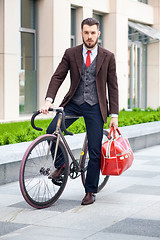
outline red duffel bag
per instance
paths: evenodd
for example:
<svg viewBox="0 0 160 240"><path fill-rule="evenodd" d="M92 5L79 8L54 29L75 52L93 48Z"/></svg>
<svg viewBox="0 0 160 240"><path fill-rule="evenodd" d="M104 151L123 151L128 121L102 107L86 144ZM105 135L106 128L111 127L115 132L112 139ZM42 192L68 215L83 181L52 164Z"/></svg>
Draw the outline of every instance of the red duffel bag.
<svg viewBox="0 0 160 240"><path fill-rule="evenodd" d="M131 147L127 138L122 137L122 136L119 130L117 128L116 130L118 133L118 137L116 137L116 135L114 127L112 127L108 136L108 140L102 145L101 158L101 169L102 175L119 175L121 174L129 168L132 164L134 157L133 158L133 153ZM111 135L113 132L113 137L111 137Z"/></svg>

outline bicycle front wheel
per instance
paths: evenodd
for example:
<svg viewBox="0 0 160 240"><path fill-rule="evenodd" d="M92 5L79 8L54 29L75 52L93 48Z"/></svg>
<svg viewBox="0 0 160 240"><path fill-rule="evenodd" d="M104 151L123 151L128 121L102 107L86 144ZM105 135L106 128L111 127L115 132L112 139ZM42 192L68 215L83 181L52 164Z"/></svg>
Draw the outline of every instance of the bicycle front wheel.
<svg viewBox="0 0 160 240"><path fill-rule="evenodd" d="M19 179L20 183L20 188L23 196L27 203L36 208L44 208L48 207L58 200L64 189L67 182L68 177L69 165L68 155L65 148L63 143L60 140L59 143L55 162L54 164L53 160L57 138L58 137L51 135L47 134L41 136L34 140L25 153L21 163ZM58 179L52 180L47 177L55 170L55 165L62 162L62 158L65 165L64 174Z"/></svg>
<svg viewBox="0 0 160 240"><path fill-rule="evenodd" d="M83 169L83 171L81 175L82 182L85 187L85 182L87 170L88 163L89 161L88 148L88 144L87 142L84 150L84 153L81 164L81 169ZM98 186L98 190L97 192L101 191L102 189L106 184L109 178L109 176L102 175L101 171L100 174ZM102 144L107 141L108 131L104 129L103 131L103 135Z"/></svg>

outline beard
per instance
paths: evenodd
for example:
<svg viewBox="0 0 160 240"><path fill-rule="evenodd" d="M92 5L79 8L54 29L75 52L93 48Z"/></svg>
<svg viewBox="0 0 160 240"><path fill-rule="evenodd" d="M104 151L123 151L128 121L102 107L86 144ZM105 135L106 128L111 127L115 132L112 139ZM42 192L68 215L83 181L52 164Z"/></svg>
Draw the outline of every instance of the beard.
<svg viewBox="0 0 160 240"><path fill-rule="evenodd" d="M98 36L95 42L91 41L92 42L85 42L83 37L82 37L84 45L85 45L87 49L91 49L94 48L98 41Z"/></svg>

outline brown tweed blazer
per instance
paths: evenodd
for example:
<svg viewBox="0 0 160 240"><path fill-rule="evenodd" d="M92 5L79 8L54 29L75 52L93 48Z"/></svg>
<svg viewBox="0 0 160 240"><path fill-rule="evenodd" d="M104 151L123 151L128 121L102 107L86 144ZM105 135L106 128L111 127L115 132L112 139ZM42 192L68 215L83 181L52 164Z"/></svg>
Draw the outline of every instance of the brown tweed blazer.
<svg viewBox="0 0 160 240"><path fill-rule="evenodd" d="M118 95L118 88L116 72L116 66L115 61L114 54L107 50L99 46L98 47L98 51L96 69L96 84L99 103L101 112L104 122L107 122L107 117L110 113L119 114ZM71 82L69 90L65 96L60 106L64 107L72 98L74 94L77 89L81 79L81 75L83 59L82 52L83 44L75 47L67 49L65 52L63 57L60 63L52 77L47 91L46 97L50 97L54 100L58 90L65 78L70 69L70 80ZM108 100L107 97L107 89L108 91ZM109 107L107 106L109 101Z"/></svg>

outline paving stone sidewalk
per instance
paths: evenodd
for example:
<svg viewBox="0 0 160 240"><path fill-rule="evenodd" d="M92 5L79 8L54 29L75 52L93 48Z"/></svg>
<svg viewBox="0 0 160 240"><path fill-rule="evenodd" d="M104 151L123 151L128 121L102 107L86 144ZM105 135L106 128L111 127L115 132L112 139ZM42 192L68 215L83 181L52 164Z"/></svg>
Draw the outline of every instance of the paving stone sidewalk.
<svg viewBox="0 0 160 240"><path fill-rule="evenodd" d="M95 203L89 206L80 206L82 197L83 199L84 191L80 178L73 180L69 179L66 189L59 200L49 208L41 210L37 210L30 207L24 200L21 195L18 182L8 184L0 186L0 239L15 240L45 240L59 240L63 239L68 240L100 240L104 239L113 240L160 240L160 144L152 147L140 150L134 153L135 159L131 168L121 176L111 176L104 190L97 194Z"/></svg>

